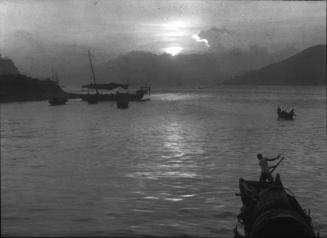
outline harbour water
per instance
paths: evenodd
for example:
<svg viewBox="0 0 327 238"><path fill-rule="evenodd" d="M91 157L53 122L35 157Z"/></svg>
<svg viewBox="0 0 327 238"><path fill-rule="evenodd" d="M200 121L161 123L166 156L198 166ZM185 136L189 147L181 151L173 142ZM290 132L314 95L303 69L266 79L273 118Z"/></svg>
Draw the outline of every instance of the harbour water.
<svg viewBox="0 0 327 238"><path fill-rule="evenodd" d="M213 90L185 90L154 93L149 101L142 103L131 102L128 110L119 110L114 103L106 102L90 105L79 100L71 100L65 106L50 107L46 101L1 104L1 235L22 236L157 236L232 237L237 215L241 206L240 198L234 195L238 190L238 178L258 179L260 171L256 155L259 151L268 157L280 153L286 158L277 169L285 186L293 192L302 206L311 209L315 231L320 231L322 237L327 236L327 195L326 100L326 90L320 87L230 87ZM294 121L277 121L276 110L278 105L295 109L296 117Z"/></svg>

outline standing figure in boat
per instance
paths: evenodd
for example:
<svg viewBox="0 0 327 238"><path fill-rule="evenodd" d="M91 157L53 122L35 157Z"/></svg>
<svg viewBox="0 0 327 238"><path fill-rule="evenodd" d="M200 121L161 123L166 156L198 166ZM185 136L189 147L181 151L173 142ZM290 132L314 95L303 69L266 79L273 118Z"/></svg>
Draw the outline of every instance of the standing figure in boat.
<svg viewBox="0 0 327 238"><path fill-rule="evenodd" d="M288 112L286 110L282 110L278 105L277 112L278 116L278 120L282 119L287 120L294 120L295 112L294 114L294 109L293 109Z"/></svg>
<svg viewBox="0 0 327 238"><path fill-rule="evenodd" d="M268 161L272 161L276 160L280 158L280 153L277 157L269 159L270 158L264 158L260 152L258 155L257 153L257 157L259 161L259 165L261 168L260 182L266 182L264 181L268 180L268 182L273 182L273 178L271 173L270 170L271 169L272 169L276 166L268 166Z"/></svg>

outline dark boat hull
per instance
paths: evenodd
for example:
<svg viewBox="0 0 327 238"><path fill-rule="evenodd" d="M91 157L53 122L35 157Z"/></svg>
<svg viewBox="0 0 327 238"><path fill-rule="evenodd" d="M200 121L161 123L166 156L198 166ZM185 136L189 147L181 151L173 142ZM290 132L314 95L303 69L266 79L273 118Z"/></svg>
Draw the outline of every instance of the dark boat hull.
<svg viewBox="0 0 327 238"><path fill-rule="evenodd" d="M286 192L279 178L278 174L274 183L262 183L254 181L247 181L241 178L239 182L240 194L243 206L239 215L238 216L239 222L243 224L244 228L245 237L251 238L264 237L303 237L314 238L315 236L311 222L311 217L305 213L295 198L295 197L287 193ZM235 237L241 237L236 232Z"/></svg>
<svg viewBox="0 0 327 238"><path fill-rule="evenodd" d="M125 101L117 101L117 108L122 109L128 109L129 105L128 100L127 102Z"/></svg>
<svg viewBox="0 0 327 238"><path fill-rule="evenodd" d="M49 101L48 101L51 106L63 105L66 104L67 100L67 98L63 97L56 97L49 99Z"/></svg>
<svg viewBox="0 0 327 238"><path fill-rule="evenodd" d="M117 101L116 102L117 108L122 109L127 109L129 106L129 94L127 93L117 93L116 95L116 99Z"/></svg>
<svg viewBox="0 0 327 238"><path fill-rule="evenodd" d="M277 113L278 115L278 119L281 120L294 120L294 113L282 111L283 112L279 112Z"/></svg>
<svg viewBox="0 0 327 238"><path fill-rule="evenodd" d="M115 94L100 94L98 95L97 96L97 100L100 101L117 101L117 95ZM142 101L144 100L143 97L145 95L141 94L130 94L129 92L128 96L128 100L131 101ZM86 95L80 95L80 98L85 101L89 101L89 98L93 96L85 94Z"/></svg>
<svg viewBox="0 0 327 238"><path fill-rule="evenodd" d="M98 97L100 95L95 94L93 95L87 95L87 96L84 100L88 102L88 104L97 104L99 100Z"/></svg>

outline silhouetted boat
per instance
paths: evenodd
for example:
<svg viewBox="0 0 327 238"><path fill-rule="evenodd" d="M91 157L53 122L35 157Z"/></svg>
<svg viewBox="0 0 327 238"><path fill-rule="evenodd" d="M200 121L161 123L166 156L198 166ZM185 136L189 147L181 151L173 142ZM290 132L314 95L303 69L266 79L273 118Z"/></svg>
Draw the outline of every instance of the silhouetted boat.
<svg viewBox="0 0 327 238"><path fill-rule="evenodd" d="M95 94L91 94L90 95L89 90L87 95L85 95L85 99L82 98L82 99L87 101L89 105L90 104L97 104L99 100L99 95L100 95L97 89L97 87L93 88L95 89ZM93 84L96 85L96 80L94 71L90 52L88 49L88 56L90 64L92 78L93 80Z"/></svg>
<svg viewBox="0 0 327 238"><path fill-rule="evenodd" d="M83 85L82 88L93 89L100 90L98 89L106 90L110 91L119 88L125 89L129 89L127 84L120 84L116 83L112 82L114 83L102 84L93 84ZM128 92L127 95L129 101L136 101L141 102L146 101L151 99L143 97L147 94L150 94L150 87L141 87L134 93ZM117 93L115 92L103 93L99 93L98 91L97 96L98 101L117 101ZM84 94L80 95L81 99L87 101L89 100L91 94Z"/></svg>
<svg viewBox="0 0 327 238"><path fill-rule="evenodd" d="M67 100L68 99L64 96L60 97L58 96L56 96L48 100L49 104L52 106L62 105L66 104Z"/></svg>
<svg viewBox="0 0 327 238"><path fill-rule="evenodd" d="M116 102L117 108L122 109L127 109L129 105L129 97L128 93L121 93L117 92L116 97Z"/></svg>
<svg viewBox="0 0 327 238"><path fill-rule="evenodd" d="M94 104L98 102L99 101L115 101L120 100L119 95L117 92L114 92L112 90L119 88L121 88L125 90L128 90L129 86L128 84L123 84L112 82L111 83L97 84L91 57L90 52L89 50L88 52L88 56L89 58L92 75L93 83L88 84L81 87L84 89L88 89L88 90L88 94L81 94L79 95L82 100L86 101L90 104ZM144 100L144 95L148 93L150 96L150 87L141 87L134 93L129 93L131 92L123 93L124 97L128 99L128 101L137 101L141 102L149 100L149 98L145 99ZM106 93L100 93L99 90L105 90L112 91L112 92ZM89 92L90 88L95 90L95 94L90 94Z"/></svg>
<svg viewBox="0 0 327 238"><path fill-rule="evenodd" d="M129 86L128 84L124 84L116 83L115 82L102 84L97 84L93 67L90 51L88 51L88 54L92 73L93 83L85 85L82 86L83 89L86 88L89 90L94 89L96 93L94 94L82 94L80 95L81 99L89 102L90 103L97 103L97 101L115 101L120 100L117 96L117 92L112 92L104 94L102 93L100 94L98 90L100 89L103 90L107 90L111 91L115 89L120 88L127 90ZM127 94L123 97L127 97L129 102L130 101L147 101L143 98L146 93L150 94L150 87L141 87L134 93L125 93Z"/></svg>
<svg viewBox="0 0 327 238"><path fill-rule="evenodd" d="M97 94L88 94L86 101L89 103L87 104L97 104L99 100L98 96L100 95Z"/></svg>
<svg viewBox="0 0 327 238"><path fill-rule="evenodd" d="M63 92L57 92L59 93L55 93L48 101L51 106L63 105L66 104L67 100L67 97L65 93ZM59 86L59 78L57 73L53 73L52 71L52 77L51 77L54 82Z"/></svg>
<svg viewBox="0 0 327 238"><path fill-rule="evenodd" d="M312 238L316 237L313 228L309 210L305 212L295 198L295 197L287 193L281 181L278 173L274 182L268 182L248 181L240 178L239 183L240 194L235 194L240 196L243 204L239 215L238 216L238 220L244 227L244 236L240 235L236 227L234 231L235 235L235 238L242 237L250 238L269 237L301 237Z"/></svg>
<svg viewBox="0 0 327 238"><path fill-rule="evenodd" d="M277 110L278 119L281 120L279 119L288 120L294 120L295 112L294 114L294 109L293 109L288 112L284 110L281 110L281 109L279 106Z"/></svg>

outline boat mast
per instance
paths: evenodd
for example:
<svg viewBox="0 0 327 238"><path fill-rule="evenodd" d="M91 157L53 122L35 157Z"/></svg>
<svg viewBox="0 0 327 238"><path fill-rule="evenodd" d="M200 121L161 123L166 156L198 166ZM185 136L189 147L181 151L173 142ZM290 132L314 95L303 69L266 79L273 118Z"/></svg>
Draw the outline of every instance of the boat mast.
<svg viewBox="0 0 327 238"><path fill-rule="evenodd" d="M96 80L93 67L92 61L89 49L88 51L88 55L90 63L91 70L92 74L93 81L96 92L96 94L99 94L98 89L97 91Z"/></svg>
<svg viewBox="0 0 327 238"><path fill-rule="evenodd" d="M51 80L55 82L55 83L59 85L59 78L57 72L54 72L52 68L51 71Z"/></svg>
<svg viewBox="0 0 327 238"><path fill-rule="evenodd" d="M58 73L56 71L55 74L54 73L56 83L59 85L59 80Z"/></svg>

